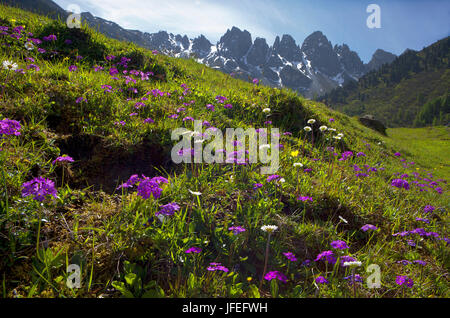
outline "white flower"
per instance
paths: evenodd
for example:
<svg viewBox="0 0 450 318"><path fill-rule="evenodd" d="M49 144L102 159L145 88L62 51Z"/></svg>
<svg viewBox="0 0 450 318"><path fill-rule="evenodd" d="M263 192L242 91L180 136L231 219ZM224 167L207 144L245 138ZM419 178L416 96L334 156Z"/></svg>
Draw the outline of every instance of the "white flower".
<svg viewBox="0 0 450 318"><path fill-rule="evenodd" d="M264 113L268 113L272 110L269 108L265 108L261 111Z"/></svg>
<svg viewBox="0 0 450 318"><path fill-rule="evenodd" d="M33 51L34 47L33 43L29 42L26 42L28 43L24 43L26 44L24 45L26 49L31 51L32 49Z"/></svg>
<svg viewBox="0 0 450 318"><path fill-rule="evenodd" d="M348 224L348 221L342 217L340 216L339 215L339 219L343 221L344 223Z"/></svg>
<svg viewBox="0 0 450 318"><path fill-rule="evenodd" d="M320 126L319 128L320 132L321 130L322 132L327 130L327 126Z"/></svg>
<svg viewBox="0 0 450 318"><path fill-rule="evenodd" d="M333 136L334 139L340 140L342 138L339 136Z"/></svg>
<svg viewBox="0 0 450 318"><path fill-rule="evenodd" d="M4 62L3 60L3 68L7 70L11 70L14 71L18 68L18 65L17 64L10 61L5 60Z"/></svg>
<svg viewBox="0 0 450 318"><path fill-rule="evenodd" d="M345 267L349 267L358 266L358 267L362 265L363 264L359 261L352 261L348 262L344 262L343 265Z"/></svg>
<svg viewBox="0 0 450 318"><path fill-rule="evenodd" d="M328 128L329 131L333 131L333 132L337 130L334 128Z"/></svg>
<svg viewBox="0 0 450 318"><path fill-rule="evenodd" d="M272 233L278 229L278 226L274 225L265 225L261 227L261 230L265 232Z"/></svg>
<svg viewBox="0 0 450 318"><path fill-rule="evenodd" d="M263 144L265 145L260 145L259 148L261 150L266 148L269 149L270 147L270 145L268 144Z"/></svg>
<svg viewBox="0 0 450 318"><path fill-rule="evenodd" d="M202 143L206 140L202 139L198 139L200 140L196 140L195 139L194 144L197 143Z"/></svg>
<svg viewBox="0 0 450 318"><path fill-rule="evenodd" d="M306 122L309 124L313 124L317 121L314 119L310 119Z"/></svg>
<svg viewBox="0 0 450 318"><path fill-rule="evenodd" d="M199 196L203 193L199 192L191 191L189 188L188 190L189 192L194 195Z"/></svg>
<svg viewBox="0 0 450 318"><path fill-rule="evenodd" d="M158 214L160 215L157 215L157 217L160 221L161 223L165 223L164 222L166 218L166 216L162 214Z"/></svg>
<svg viewBox="0 0 450 318"><path fill-rule="evenodd" d="M283 179L282 177L281 180L280 178L278 182L280 183L284 183L285 181L284 177Z"/></svg>
<svg viewBox="0 0 450 318"><path fill-rule="evenodd" d="M342 138L344 135L343 133L338 133L337 136Z"/></svg>
<svg viewBox="0 0 450 318"><path fill-rule="evenodd" d="M309 132L313 129L309 126L305 126L304 129L306 132Z"/></svg>
<svg viewBox="0 0 450 318"><path fill-rule="evenodd" d="M299 162L297 162L292 165L295 167L303 167L303 164Z"/></svg>

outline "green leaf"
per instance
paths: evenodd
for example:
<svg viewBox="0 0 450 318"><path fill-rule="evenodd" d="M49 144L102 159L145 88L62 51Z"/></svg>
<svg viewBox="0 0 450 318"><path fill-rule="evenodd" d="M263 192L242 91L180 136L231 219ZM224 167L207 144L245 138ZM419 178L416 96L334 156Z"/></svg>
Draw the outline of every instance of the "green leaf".
<svg viewBox="0 0 450 318"><path fill-rule="evenodd" d="M250 298L260 298L260 295L258 287L255 285L253 284L249 286L249 291L248 293Z"/></svg>
<svg viewBox="0 0 450 318"><path fill-rule="evenodd" d="M126 297L127 298L134 298L134 295L125 287L125 283L121 282L114 281L113 283L112 281L112 286L116 289L121 292L122 296Z"/></svg>

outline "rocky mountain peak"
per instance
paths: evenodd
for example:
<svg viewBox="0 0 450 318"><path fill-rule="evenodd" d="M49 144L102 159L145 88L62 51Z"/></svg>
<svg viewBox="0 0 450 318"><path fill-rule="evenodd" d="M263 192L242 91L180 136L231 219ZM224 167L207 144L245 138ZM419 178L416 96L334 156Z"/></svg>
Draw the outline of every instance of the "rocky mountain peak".
<svg viewBox="0 0 450 318"><path fill-rule="evenodd" d="M365 67L364 64L356 52L350 50L347 44L341 45L335 45L334 50L337 55L340 62L343 66L346 71L356 77L359 77L363 75L365 71Z"/></svg>
<svg viewBox="0 0 450 318"><path fill-rule="evenodd" d="M268 56L269 50L270 49L264 38L256 38L247 55L247 63L257 66L264 64L266 61Z"/></svg>
<svg viewBox="0 0 450 318"><path fill-rule="evenodd" d="M285 58L289 61L301 61L301 54L300 49L297 45L294 39L290 35L284 34L281 39L281 42L278 37L275 41L273 48L273 51L281 56Z"/></svg>
<svg viewBox="0 0 450 318"><path fill-rule="evenodd" d="M231 58L239 59L243 57L248 51L252 44L251 34L246 30L242 31L238 28L233 26L231 30L229 28L226 33L221 37L217 46L218 50L224 57Z"/></svg>
<svg viewBox="0 0 450 318"><path fill-rule="evenodd" d="M393 62L397 56L394 54L385 51L381 49L377 49L373 55L372 58L366 66L366 72L367 72L378 69L379 68L384 64Z"/></svg>
<svg viewBox="0 0 450 318"><path fill-rule="evenodd" d="M208 39L202 34L194 39L193 42L192 46L192 50L198 57L202 58L209 54L211 50L212 45Z"/></svg>
<svg viewBox="0 0 450 318"><path fill-rule="evenodd" d="M333 49L331 43L322 32L316 31L307 37L303 43L301 50L305 54L306 59L310 61L313 68L318 71L330 76L336 76L342 70L339 61L337 53Z"/></svg>

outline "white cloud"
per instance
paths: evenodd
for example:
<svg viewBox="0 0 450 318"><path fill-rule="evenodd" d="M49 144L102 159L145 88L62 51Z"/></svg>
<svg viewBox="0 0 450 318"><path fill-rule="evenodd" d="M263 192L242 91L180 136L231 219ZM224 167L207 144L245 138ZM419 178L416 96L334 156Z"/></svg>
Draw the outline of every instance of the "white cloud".
<svg viewBox="0 0 450 318"><path fill-rule="evenodd" d="M232 5L227 1L187 0L167 0L163 1L157 0L77 0L57 0L56 2L65 8L71 3L77 3L83 11L89 11L95 15L114 22L127 29L136 29L147 32L155 32L163 30L176 34L187 34L190 38L203 34L213 42L217 41L227 30L233 26L248 30L253 38L257 36L271 39L275 36L262 21L254 17L254 12L250 12L242 6Z"/></svg>

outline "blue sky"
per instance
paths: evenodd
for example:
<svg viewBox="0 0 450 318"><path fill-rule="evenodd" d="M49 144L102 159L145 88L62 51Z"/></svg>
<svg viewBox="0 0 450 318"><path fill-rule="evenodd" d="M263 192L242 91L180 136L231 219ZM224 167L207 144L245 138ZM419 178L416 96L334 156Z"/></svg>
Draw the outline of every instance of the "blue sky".
<svg viewBox="0 0 450 318"><path fill-rule="evenodd" d="M276 35L291 34L299 46L307 36L318 29L323 32L333 45L345 43L353 50L357 52L364 62L368 62L376 49L380 48L398 55L408 48L418 50L450 34L450 0L314 0L310 1L300 0L157 0L53 0L65 9L74 4L79 6L82 11L89 11L95 15L115 22L123 27L152 33L163 30L177 34L185 34L192 38L202 33L214 44L227 30L233 26L248 30L254 37L264 37L272 45ZM381 29L369 29L365 24L370 13L366 13L367 6L373 3L381 7Z"/></svg>

